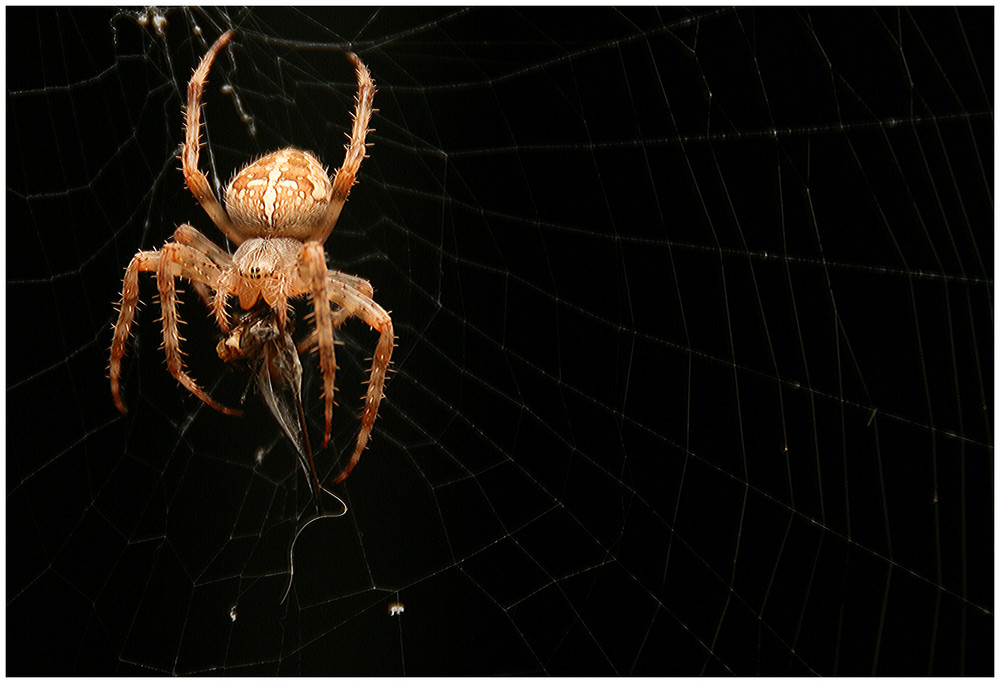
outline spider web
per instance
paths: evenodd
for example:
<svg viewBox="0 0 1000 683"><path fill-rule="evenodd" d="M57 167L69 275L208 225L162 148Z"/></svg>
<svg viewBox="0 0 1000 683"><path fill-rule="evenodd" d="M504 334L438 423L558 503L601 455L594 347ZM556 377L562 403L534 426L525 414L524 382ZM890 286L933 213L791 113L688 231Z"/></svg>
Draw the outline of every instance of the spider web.
<svg viewBox="0 0 1000 683"><path fill-rule="evenodd" d="M7 672L11 674L840 674L993 674L993 206L992 11L987 9L393 9L169 11L165 13L8 9L7 132ZM259 153L294 144L338 165L355 85L346 50L359 52L377 81L374 146L327 249L333 267L370 279L398 334L394 368L370 447L338 493L349 512L308 526L295 543L295 573L288 599L289 544L310 498L291 446L251 390L242 420L215 413L175 385L163 364L154 284L144 277L137 335L125 365L126 417L116 414L104 373L123 269L137 249L157 248L184 221L222 240L185 188L177 160L185 82L209 43L230 26L238 33L210 75L202 165L218 183ZM363 379L377 336L356 320L341 328L334 444L317 455L322 477L335 475L355 436ZM226 371L216 357L217 332L189 287L181 309L190 370L218 399L238 403L249 379ZM323 419L314 360L307 360L304 397L315 442Z"/></svg>

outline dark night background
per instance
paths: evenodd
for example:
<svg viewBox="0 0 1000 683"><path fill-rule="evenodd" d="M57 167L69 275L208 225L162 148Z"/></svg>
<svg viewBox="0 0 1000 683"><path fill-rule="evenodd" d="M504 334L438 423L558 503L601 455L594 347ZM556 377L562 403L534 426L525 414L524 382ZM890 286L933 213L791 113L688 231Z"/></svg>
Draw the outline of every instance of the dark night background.
<svg viewBox="0 0 1000 683"><path fill-rule="evenodd" d="M993 673L993 9L402 8L169 11L163 35L114 9L7 9L7 674L612 674L989 675ZM185 188L177 159L184 85L208 44L230 26L238 32L208 80L203 169L223 182L249 158L293 143L338 166L355 85L345 49L360 54L379 85L370 156L327 248L332 266L370 279L397 329L394 371L369 450L339 492L349 514L310 526L298 541L293 592L284 605L288 544L309 495L287 443L251 392L243 420L217 414L177 387L163 363L154 286L145 276L137 337L125 365L126 417L115 412L106 378L107 354L123 270L136 250L158 247L182 221L222 240ZM335 445L319 457L323 475L334 474L355 436L361 386L376 336L356 321L341 329ZM216 331L189 290L182 311L191 373L223 401L238 402L247 380L224 370L215 355ZM316 440L321 428L318 383L310 368L304 394ZM401 617L386 613L394 599L407 605Z"/></svg>

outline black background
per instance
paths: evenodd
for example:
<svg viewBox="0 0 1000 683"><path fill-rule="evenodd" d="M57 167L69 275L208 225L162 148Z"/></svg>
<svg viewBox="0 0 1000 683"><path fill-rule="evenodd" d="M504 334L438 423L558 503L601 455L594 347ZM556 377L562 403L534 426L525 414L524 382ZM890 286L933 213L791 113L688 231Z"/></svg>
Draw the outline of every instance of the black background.
<svg viewBox="0 0 1000 683"><path fill-rule="evenodd" d="M992 9L391 9L171 11L162 37L127 12L7 9L7 674L181 674L991 674L993 670ZM370 279L397 327L394 373L370 449L339 492L350 505L347 517L310 526L298 543L293 594L284 606L288 542L309 499L291 452L252 394L242 421L217 414L177 388L163 365L153 287L145 281L138 337L125 367L127 417L114 411L104 373L123 268L138 248L155 248L183 221L216 236L177 171L183 86L208 43L229 26L238 30L206 90L208 133L201 166L222 181L254 155L294 143L337 165L354 87L344 49L360 53L379 85L371 155L327 249L333 266ZM356 322L343 328L335 447L320 458L326 476L354 438L360 383L376 337ZM192 301L183 310L191 372L223 400L238 401L246 381L218 367L213 327ZM306 396L318 434L318 386L311 371ZM223 84L233 85L256 128L243 123ZM386 614L396 598L407 604L402 617Z"/></svg>

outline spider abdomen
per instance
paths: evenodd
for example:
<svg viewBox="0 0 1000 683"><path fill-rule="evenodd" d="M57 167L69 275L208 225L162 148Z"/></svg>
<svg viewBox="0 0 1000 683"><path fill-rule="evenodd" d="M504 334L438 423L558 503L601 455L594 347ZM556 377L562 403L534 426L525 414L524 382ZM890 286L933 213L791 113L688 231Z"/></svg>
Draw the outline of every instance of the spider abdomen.
<svg viewBox="0 0 1000 683"><path fill-rule="evenodd" d="M326 170L317 158L311 154L295 148L287 148L266 155L244 167L230 182L225 195L225 205L230 218L247 235L257 237L287 237L304 241L314 233L317 225L324 219L331 197L331 182Z"/></svg>

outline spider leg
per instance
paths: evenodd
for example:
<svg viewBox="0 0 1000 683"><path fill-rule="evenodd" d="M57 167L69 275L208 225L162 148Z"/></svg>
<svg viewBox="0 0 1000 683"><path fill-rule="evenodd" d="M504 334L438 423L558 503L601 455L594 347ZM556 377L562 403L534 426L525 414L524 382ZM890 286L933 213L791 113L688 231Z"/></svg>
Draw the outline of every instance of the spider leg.
<svg viewBox="0 0 1000 683"><path fill-rule="evenodd" d="M119 316L115 325L110 360L110 376L112 395L117 409L123 414L127 412L127 408L120 394L121 361L127 351L127 345L139 298L138 274L142 272L157 271L160 261L160 254L156 251L140 251L133 258L127 268L123 283L122 299L119 309Z"/></svg>
<svg viewBox="0 0 1000 683"><path fill-rule="evenodd" d="M185 111L185 140L181 156L186 185L213 222L227 237L238 245L247 238L233 223L212 190L207 178L199 169L201 113L201 101L207 76L217 55L229 42L233 34L232 29L222 34L203 57L188 83L188 101Z"/></svg>
<svg viewBox="0 0 1000 683"><path fill-rule="evenodd" d="M173 241L190 246L208 256L220 269L233 264L231 255L219 247L206 236L189 224L182 224L176 230L173 236Z"/></svg>
<svg viewBox="0 0 1000 683"><path fill-rule="evenodd" d="M222 271L215 286L215 294L211 295L206 287L197 281L193 281L194 288L207 307L213 311L217 324L224 333L228 333L230 329L229 321L226 313L225 306L228 299L229 285L228 271L233 264L232 256L218 246L202 233L189 224L183 224L177 228L174 234L174 241L187 245L206 255Z"/></svg>
<svg viewBox="0 0 1000 683"><path fill-rule="evenodd" d="M232 268L226 268L220 275L213 300L211 305L217 324L224 333L228 334L231 328L226 310L226 306L231 290L231 280Z"/></svg>
<svg viewBox="0 0 1000 683"><path fill-rule="evenodd" d="M167 243L160 252L160 264L156 272L161 304L164 345L169 372L190 392L209 406L226 414L238 416L243 412L226 407L214 400L185 372L180 349L180 337L178 327L180 320L176 307L176 292L174 277L181 276L193 280L205 281L210 278L205 273L214 271L216 281L218 276L217 267L204 255L183 244Z"/></svg>
<svg viewBox="0 0 1000 683"><path fill-rule="evenodd" d="M203 234L189 224L183 224L176 229L172 241L190 246L209 257L219 268L224 268L232 264L232 259L230 255L215 244ZM196 280L191 280L192 287L207 307L215 312L216 317L219 321L219 315L215 308L214 298L210 288L205 284ZM228 322L224 317L220 325L224 332L228 332Z"/></svg>
<svg viewBox="0 0 1000 683"><path fill-rule="evenodd" d="M298 343L296 349L299 354L306 352L317 346L319 342L319 331L314 327L309 334ZM342 308L337 308L330 311L331 329L336 330L349 318L353 316L350 312ZM340 343L335 341L335 344Z"/></svg>
<svg viewBox="0 0 1000 683"><path fill-rule="evenodd" d="M329 299L379 331L380 335L373 357L361 418L361 424L354 451L348 463L340 474L335 478L334 483L339 483L346 479L360 459L369 439L383 395L383 390L394 344L394 333L390 315L370 297L362 295L356 288L356 279L352 276L340 277L344 275L336 271L330 271L328 281Z"/></svg>
<svg viewBox="0 0 1000 683"><path fill-rule="evenodd" d="M372 299L374 296L374 290L369 281L363 278L345 273L340 271L330 271L328 274L328 279L335 282L346 284L352 287L364 298Z"/></svg>
<svg viewBox="0 0 1000 683"><path fill-rule="evenodd" d="M328 279L335 279L339 282L352 285L362 297L373 299L374 291L370 283L362 278L337 271L328 271ZM354 314L341 306L331 311L331 321L332 329L336 330L349 318ZM306 337L299 342L297 349L299 353L305 352L318 344L318 331L314 328Z"/></svg>
<svg viewBox="0 0 1000 683"><path fill-rule="evenodd" d="M315 326L318 342L321 369L323 377L323 389L325 426L323 448L330 443L336 367L333 334L327 283L327 270L324 250L320 242L308 242L303 246L300 260L302 264L304 279L314 304Z"/></svg>
<svg viewBox="0 0 1000 683"><path fill-rule="evenodd" d="M355 108L352 114L352 127L349 143L346 147L344 162L334 177L331 190L330 201L321 225L317 230L314 238L321 243L325 242L335 225L351 190L356 181L356 175L365 156L366 144L366 134L372 131L368 127L374 111L373 102L376 89L369 70L356 54L350 53L348 57L355 67L358 88L355 98Z"/></svg>
<svg viewBox="0 0 1000 683"><path fill-rule="evenodd" d="M214 297L209 288L202 283L196 281L192 281L191 284L195 292L205 305L211 311L213 308L213 301Z"/></svg>

